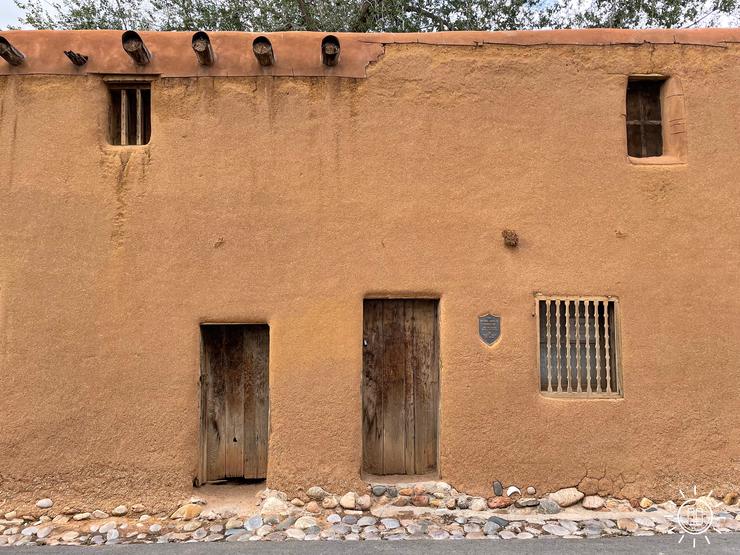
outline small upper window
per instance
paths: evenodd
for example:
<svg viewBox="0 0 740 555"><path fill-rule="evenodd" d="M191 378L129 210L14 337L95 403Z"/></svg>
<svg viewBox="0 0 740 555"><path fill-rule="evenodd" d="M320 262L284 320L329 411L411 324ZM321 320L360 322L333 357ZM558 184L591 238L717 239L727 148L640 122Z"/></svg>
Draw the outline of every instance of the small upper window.
<svg viewBox="0 0 740 555"><path fill-rule="evenodd" d="M588 397L621 397L621 380L616 299L607 297L538 297L539 336L540 352L539 358L541 391L546 394L583 396Z"/></svg>
<svg viewBox="0 0 740 555"><path fill-rule="evenodd" d="M151 131L151 90L150 83L108 83L111 101L110 112L110 143L116 145L143 145L149 143Z"/></svg>
<svg viewBox="0 0 740 555"><path fill-rule="evenodd" d="M627 89L626 117L628 150L629 156L640 158L663 156L663 130L661 104L661 90L665 80L649 79L639 79L629 78Z"/></svg>

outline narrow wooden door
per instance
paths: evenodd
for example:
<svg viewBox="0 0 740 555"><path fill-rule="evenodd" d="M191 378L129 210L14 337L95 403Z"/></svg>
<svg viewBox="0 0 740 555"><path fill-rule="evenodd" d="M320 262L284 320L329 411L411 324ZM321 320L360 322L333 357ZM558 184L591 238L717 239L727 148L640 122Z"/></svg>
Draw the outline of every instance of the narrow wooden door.
<svg viewBox="0 0 740 555"><path fill-rule="evenodd" d="M226 325L201 325L202 349L202 406L201 429L203 458L202 467L202 482L234 478L245 479L262 479L266 478L269 417L269 386L268 379L269 327L265 325L224 324Z"/></svg>
<svg viewBox="0 0 740 555"><path fill-rule="evenodd" d="M423 299L365 299L364 304L363 412L363 449L364 469L371 474L425 474L436 470L439 384L439 362L438 301Z"/></svg>

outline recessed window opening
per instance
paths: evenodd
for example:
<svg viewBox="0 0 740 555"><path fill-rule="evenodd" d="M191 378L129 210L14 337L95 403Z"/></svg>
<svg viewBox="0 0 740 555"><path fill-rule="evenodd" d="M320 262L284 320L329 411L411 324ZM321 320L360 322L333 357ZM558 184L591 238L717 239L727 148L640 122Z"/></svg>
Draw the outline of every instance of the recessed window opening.
<svg viewBox="0 0 740 555"><path fill-rule="evenodd" d="M617 300L610 298L574 298L538 297L541 392L549 394L556 394L603 397L608 396L622 396L617 317Z"/></svg>
<svg viewBox="0 0 740 555"><path fill-rule="evenodd" d="M663 129L661 99L661 91L665 81L664 79L630 78L628 82L626 100L626 116L628 151L628 156L640 158L663 156Z"/></svg>
<svg viewBox="0 0 740 555"><path fill-rule="evenodd" d="M111 101L110 112L110 143L114 145L143 145L149 143L151 131L151 88L150 83L108 83Z"/></svg>

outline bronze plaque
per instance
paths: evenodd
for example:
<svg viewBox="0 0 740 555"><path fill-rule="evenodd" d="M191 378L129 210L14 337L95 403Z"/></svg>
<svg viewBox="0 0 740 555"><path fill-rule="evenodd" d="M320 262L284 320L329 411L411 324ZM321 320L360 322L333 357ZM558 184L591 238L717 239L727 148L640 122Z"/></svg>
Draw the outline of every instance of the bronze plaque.
<svg viewBox="0 0 740 555"><path fill-rule="evenodd" d="M479 335L482 341L487 345L492 345L499 339L501 330L500 321L500 317L491 314L487 314L479 317Z"/></svg>

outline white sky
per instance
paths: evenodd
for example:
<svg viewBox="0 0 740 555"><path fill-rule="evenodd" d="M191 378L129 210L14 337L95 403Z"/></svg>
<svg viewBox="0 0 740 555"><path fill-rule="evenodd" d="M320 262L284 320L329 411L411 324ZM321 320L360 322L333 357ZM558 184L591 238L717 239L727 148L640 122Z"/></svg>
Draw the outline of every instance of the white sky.
<svg viewBox="0 0 740 555"><path fill-rule="evenodd" d="M6 29L9 25L18 26L18 17L23 14L21 10L17 8L13 0L0 0L0 29Z"/></svg>
<svg viewBox="0 0 740 555"><path fill-rule="evenodd" d="M18 17L23 14L19 8L17 8L13 0L0 0L0 30L5 29L9 26L19 26ZM719 26L733 26L740 25L740 15L735 13L735 16L725 16L718 22ZM573 0L573 5L589 3L589 0Z"/></svg>

